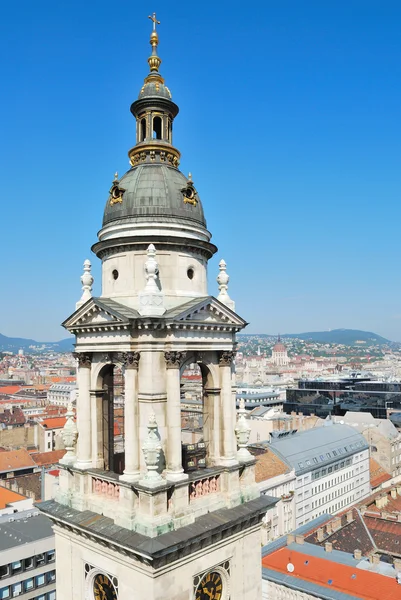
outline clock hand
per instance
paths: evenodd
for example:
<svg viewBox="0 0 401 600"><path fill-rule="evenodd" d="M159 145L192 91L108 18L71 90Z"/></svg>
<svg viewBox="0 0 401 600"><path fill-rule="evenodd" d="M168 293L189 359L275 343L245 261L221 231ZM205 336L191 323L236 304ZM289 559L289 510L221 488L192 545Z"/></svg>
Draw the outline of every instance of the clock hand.
<svg viewBox="0 0 401 600"><path fill-rule="evenodd" d="M211 600L212 600L212 591L210 591L206 588L204 586L203 591L203 593L208 595Z"/></svg>

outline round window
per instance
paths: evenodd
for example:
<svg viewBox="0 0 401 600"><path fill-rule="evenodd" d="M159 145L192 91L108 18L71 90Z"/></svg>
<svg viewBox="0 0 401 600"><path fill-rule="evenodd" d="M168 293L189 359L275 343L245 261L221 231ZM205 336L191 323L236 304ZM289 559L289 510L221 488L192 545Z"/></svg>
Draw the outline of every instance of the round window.
<svg viewBox="0 0 401 600"><path fill-rule="evenodd" d="M112 272L113 279L116 280L117 280L119 276L119 273L115 268Z"/></svg>
<svg viewBox="0 0 401 600"><path fill-rule="evenodd" d="M191 280L194 278L194 269L192 268L188 268L187 273L188 278Z"/></svg>

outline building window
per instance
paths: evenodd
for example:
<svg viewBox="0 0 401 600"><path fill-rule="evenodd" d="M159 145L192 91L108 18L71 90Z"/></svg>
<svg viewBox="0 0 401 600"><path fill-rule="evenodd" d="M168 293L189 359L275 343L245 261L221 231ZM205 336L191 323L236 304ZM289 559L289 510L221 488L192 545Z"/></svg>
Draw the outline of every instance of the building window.
<svg viewBox="0 0 401 600"><path fill-rule="evenodd" d="M47 600L56 600L56 591L53 591L49 592L47 596Z"/></svg>
<svg viewBox="0 0 401 600"><path fill-rule="evenodd" d="M16 561L11 563L11 574L13 575L22 571L22 562L20 561Z"/></svg>
<svg viewBox="0 0 401 600"><path fill-rule="evenodd" d="M1 588L0 591L0 599L5 599L10 597L10 589L7 585L7 587Z"/></svg>
<svg viewBox="0 0 401 600"><path fill-rule="evenodd" d="M29 590L33 589L34 585L34 579L32 578L25 580L24 585L25 591L29 591Z"/></svg>
<svg viewBox="0 0 401 600"><path fill-rule="evenodd" d="M35 577L36 587L43 586L45 583L45 574L42 574Z"/></svg>
<svg viewBox="0 0 401 600"><path fill-rule="evenodd" d="M16 597L20 595L22 592L22 583L20 582L17 583L12 585L11 588L12 597Z"/></svg>
<svg viewBox="0 0 401 600"><path fill-rule="evenodd" d="M1 565L0 568L0 578L3 578L8 576L9 574L9 566L8 564L6 565Z"/></svg>
<svg viewBox="0 0 401 600"><path fill-rule="evenodd" d="M38 554L36 557L36 565L39 566L45 564L45 556L42 552L42 554Z"/></svg>
<svg viewBox="0 0 401 600"><path fill-rule="evenodd" d="M49 572L48 571L47 576L48 582L52 582L55 581L56 577L56 573L54 570Z"/></svg>
<svg viewBox="0 0 401 600"><path fill-rule="evenodd" d="M52 550L47 552L47 562L51 562L55 560L55 550Z"/></svg>
<svg viewBox="0 0 401 600"><path fill-rule="evenodd" d="M34 567L34 557L29 557L24 560L24 570L28 570Z"/></svg>

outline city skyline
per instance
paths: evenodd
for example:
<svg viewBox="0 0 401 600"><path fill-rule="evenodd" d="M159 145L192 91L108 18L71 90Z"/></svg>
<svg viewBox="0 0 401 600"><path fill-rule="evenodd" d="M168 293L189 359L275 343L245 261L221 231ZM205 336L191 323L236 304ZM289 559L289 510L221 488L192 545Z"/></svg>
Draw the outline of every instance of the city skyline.
<svg viewBox="0 0 401 600"><path fill-rule="evenodd" d="M397 28L401 7L390 1L384 8L353 1L326 8L314 1L301 8L294 2L266 6L262 3L235 10L226 1L202 11L192 6L166 8L157 1L139 13L124 2L125 19L112 40L114 10L104 2L79 4L73 0L67 10L46 1L35 7L26 2L3 8L0 44L5 60L0 68L3 81L8 81L11 92L1 99L4 116L1 156L2 180L13 185L12 197L3 201L3 264L11 278L2 285L0 334L52 342L68 336L59 325L73 311L81 293L82 261L90 257L95 278L94 295L100 294L100 264L90 251L88 240L95 243L114 170L123 173L128 167L127 151L134 144L135 124L128 108L137 95L137 82L147 74L145 53L150 51L143 21L154 9L160 17L160 41L161 71L181 111L175 122L174 145L182 151L182 172L191 171L204 206L209 228L219 251L209 264L210 293L217 295L218 260L225 258L230 279L229 291L242 317L251 322L245 333L303 332L342 328L370 330L394 341L401 341L401 280L398 276L399 160L401 147L399 62L401 49Z"/></svg>

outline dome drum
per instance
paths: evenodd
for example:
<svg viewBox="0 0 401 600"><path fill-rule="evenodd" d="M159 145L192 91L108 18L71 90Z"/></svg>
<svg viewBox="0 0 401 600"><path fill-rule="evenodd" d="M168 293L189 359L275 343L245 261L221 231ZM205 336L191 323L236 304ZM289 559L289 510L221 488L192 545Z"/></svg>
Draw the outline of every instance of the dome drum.
<svg viewBox="0 0 401 600"><path fill-rule="evenodd" d="M169 144L162 141L157 140L157 143L150 144L145 142L142 145L138 144L129 150L128 154L131 166L134 167L141 164L161 164L170 165L173 167L178 167L181 155L179 151Z"/></svg>

